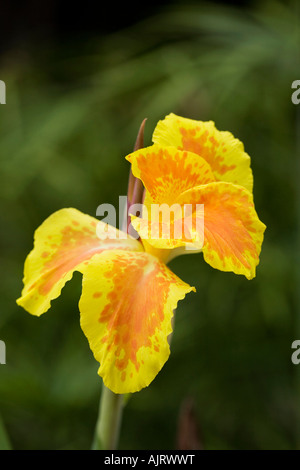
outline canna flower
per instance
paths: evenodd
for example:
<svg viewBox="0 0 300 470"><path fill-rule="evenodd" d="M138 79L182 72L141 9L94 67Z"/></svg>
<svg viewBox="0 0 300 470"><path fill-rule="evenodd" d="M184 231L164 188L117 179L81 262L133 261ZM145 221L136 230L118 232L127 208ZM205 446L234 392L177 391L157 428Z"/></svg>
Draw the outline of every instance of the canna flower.
<svg viewBox="0 0 300 470"><path fill-rule="evenodd" d="M139 241L126 233L72 208L62 209L51 215L35 232L34 246L25 263L22 295L16 302L33 315L39 316L50 308L52 300L58 297L66 282L71 279L74 271L82 272L82 292L79 304L81 326L96 360L100 363L98 372L107 388L116 393L133 393L149 385L168 359L170 352L168 337L172 331L171 321L178 302L195 289L176 276L167 266L169 260L183 253L202 251L205 261L215 268L244 275L249 279L254 277L259 258L265 227L256 214L252 194L252 176L249 159L235 139L226 133L219 135L210 123L202 123L205 131L213 129L213 141L209 133L197 143L197 132L183 130L187 120L171 115L157 125L153 139L171 139L133 152L125 158L131 163L131 174L146 188L143 210L139 217L132 216L131 223L140 236ZM173 207L172 217L167 220L151 215L152 206ZM219 154L211 148L222 147L223 138L227 141L228 158L224 157L222 170ZM181 138L188 135L195 137L194 141ZM185 228L178 237L178 228Z"/></svg>
<svg viewBox="0 0 300 470"><path fill-rule="evenodd" d="M131 164L133 174L142 180L145 188L144 210L141 217L132 217L132 224L147 246L148 251L161 257L167 262L181 254L202 251L204 260L214 268L245 275L248 280L255 277L265 226L259 219L254 206L252 191L253 185L253 178L250 166L250 157L245 153L243 144L229 132L217 130L212 121L207 122L197 121L170 114L163 120L158 122L153 134L154 145L134 152L126 157ZM175 208L170 226L159 220L159 212L152 217L151 207L166 204ZM190 236L176 238L176 227L184 227L180 232ZM185 216L185 207L190 207L190 217Z"/></svg>

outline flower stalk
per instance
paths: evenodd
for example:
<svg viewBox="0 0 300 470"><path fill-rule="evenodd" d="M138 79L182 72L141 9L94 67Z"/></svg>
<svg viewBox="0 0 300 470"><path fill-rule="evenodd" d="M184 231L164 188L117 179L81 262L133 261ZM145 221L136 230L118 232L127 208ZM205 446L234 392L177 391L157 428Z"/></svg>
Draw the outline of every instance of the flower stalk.
<svg viewBox="0 0 300 470"><path fill-rule="evenodd" d="M132 230L131 222L131 218L129 214L129 209L132 204L141 203L143 202L144 192L144 187L142 181L134 176L132 172L132 168L130 166L129 176L127 196L127 206L125 209L124 220L122 230L126 232L130 235L133 235ZM134 147L134 151L138 150L144 147L144 130L146 121L146 117L142 122L140 126Z"/></svg>
<svg viewBox="0 0 300 470"><path fill-rule="evenodd" d="M96 426L92 450L115 450L118 445L121 424L124 399L124 395L114 393L103 384L102 387L98 420Z"/></svg>

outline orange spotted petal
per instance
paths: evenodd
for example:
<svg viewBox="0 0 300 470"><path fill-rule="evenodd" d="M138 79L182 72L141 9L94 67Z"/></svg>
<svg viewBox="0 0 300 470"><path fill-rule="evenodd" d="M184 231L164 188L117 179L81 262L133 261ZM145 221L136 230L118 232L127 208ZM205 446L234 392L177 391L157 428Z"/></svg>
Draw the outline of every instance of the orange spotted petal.
<svg viewBox="0 0 300 470"><path fill-rule="evenodd" d="M133 252L117 250L112 250L99 256L95 256L83 270L83 290L79 305L81 316L81 327L87 338L95 359L100 362L99 374L103 379L105 385L115 393L133 393L149 385L161 369L168 358L170 351L167 339L172 330L171 323L173 312L179 300L183 299L187 293L195 289L183 282L155 257L144 252Z"/></svg>
<svg viewBox="0 0 300 470"><path fill-rule="evenodd" d="M153 145L130 154L127 158L132 163L132 171L134 175L142 180L146 190L146 194L141 217L136 217L132 213L131 224L139 234L144 244L145 250L156 255L165 261L167 254L166 250L171 250L188 245L195 251L199 251L203 244L203 230L190 232L196 222L198 227L203 227L203 208L197 208L197 217L195 217L196 211L187 214L184 207L178 203L181 194L196 186L216 181L206 160L191 152L178 150L173 147L163 147L159 145ZM165 251L155 251L161 249Z"/></svg>
<svg viewBox="0 0 300 470"><path fill-rule="evenodd" d="M223 182L215 182L193 188L181 194L177 200L178 206L191 208L187 218L183 216L180 224L179 216L168 226L156 220L144 216L140 218L132 217L132 225L141 237L146 251L155 255L167 262L179 255L202 251L206 262L215 268L224 271L231 271L237 274L244 274L249 280L255 276L255 269L258 264L265 226L259 219L254 207L252 195L243 187ZM176 226L183 226L181 239L174 236ZM171 237L163 236L169 231Z"/></svg>
<svg viewBox="0 0 300 470"><path fill-rule="evenodd" d="M213 267L223 271L231 271L237 274L243 274L249 279L255 277L256 266L258 265L263 237L266 226L260 221L254 207L252 195L243 187L223 182L216 182L189 190L182 194L180 200L181 204L203 204L204 208L204 238L203 253L205 261Z"/></svg>
<svg viewBox="0 0 300 470"><path fill-rule="evenodd" d="M71 279L74 270L80 271L95 254L111 249L135 250L136 251L143 250L141 243L129 238L126 234L75 209L70 208L57 211L45 220L41 226L36 230L34 248L28 256L25 263L22 295L16 302L33 315L39 316L50 308L50 302L59 296L63 287L67 281ZM115 239L109 239L112 235Z"/></svg>
<svg viewBox="0 0 300 470"><path fill-rule="evenodd" d="M252 192L253 184L253 177L250 165L250 157L244 150L242 142L235 138L229 131L218 131L212 121L204 122L181 117L171 113L165 119L158 122L153 134L153 143L168 146L173 146L179 149L194 152L206 160L209 164L217 181L222 181L229 182L240 185Z"/></svg>
<svg viewBox="0 0 300 470"><path fill-rule="evenodd" d="M141 179L147 191L147 196L151 198L151 203L158 203L173 204L181 193L193 187L215 181L215 178L208 163L197 155L191 152L178 150L174 147L164 147L160 145L154 145L134 152L125 158L132 164L132 171L135 177Z"/></svg>

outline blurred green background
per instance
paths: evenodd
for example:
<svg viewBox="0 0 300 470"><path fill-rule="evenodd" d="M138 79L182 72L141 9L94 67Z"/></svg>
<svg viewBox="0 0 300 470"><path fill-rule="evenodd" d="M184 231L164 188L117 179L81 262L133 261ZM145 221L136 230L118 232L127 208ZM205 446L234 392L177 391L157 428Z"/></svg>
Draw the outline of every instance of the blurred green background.
<svg viewBox="0 0 300 470"><path fill-rule="evenodd" d="M124 412L119 449L178 449L179 418L184 400L191 396L195 405L193 419L199 429L199 446L206 449L300 449L300 367L291 363L291 343L300 337L299 304L300 138L297 145L297 117L300 107L291 103L291 82L300 78L299 55L299 2L275 1L246 2L238 8L226 3L169 1L144 9L140 6L109 16L97 16L86 2L81 28L79 11L75 23L70 9L60 16L66 23L50 28L48 20L23 25L26 15L15 10L11 25L4 19L4 31L10 39L1 43L0 77L7 85L7 104L0 106L0 160L1 230L0 339L6 342L7 365L0 365L0 448L31 449L90 449L101 390L98 368L79 325L78 301L81 293L81 277L77 272L47 313L38 319L19 308L15 302L21 291L24 259L32 247L34 231L49 214L63 207L74 207L95 217L97 205L105 202L117 205L119 195L126 195L129 168L124 156L131 152L140 123L146 116L145 145L149 145L156 122L170 112L194 119L214 120L219 130L229 130L243 142L252 159L255 205L260 218L267 226L257 277L252 282L234 274L216 271L204 262L201 254L174 259L170 267L184 280L198 289L178 305L171 357L151 386L132 396ZM33 18L38 3L31 2Z"/></svg>

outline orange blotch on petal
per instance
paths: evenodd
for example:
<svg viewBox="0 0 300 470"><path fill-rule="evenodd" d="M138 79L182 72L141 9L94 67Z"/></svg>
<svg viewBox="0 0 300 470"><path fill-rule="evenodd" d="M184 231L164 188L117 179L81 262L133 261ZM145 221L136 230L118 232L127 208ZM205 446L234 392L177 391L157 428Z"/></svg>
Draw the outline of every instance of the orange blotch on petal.
<svg viewBox="0 0 300 470"><path fill-rule="evenodd" d="M94 298L100 298L102 295L102 293L100 292L95 292L93 295Z"/></svg>

